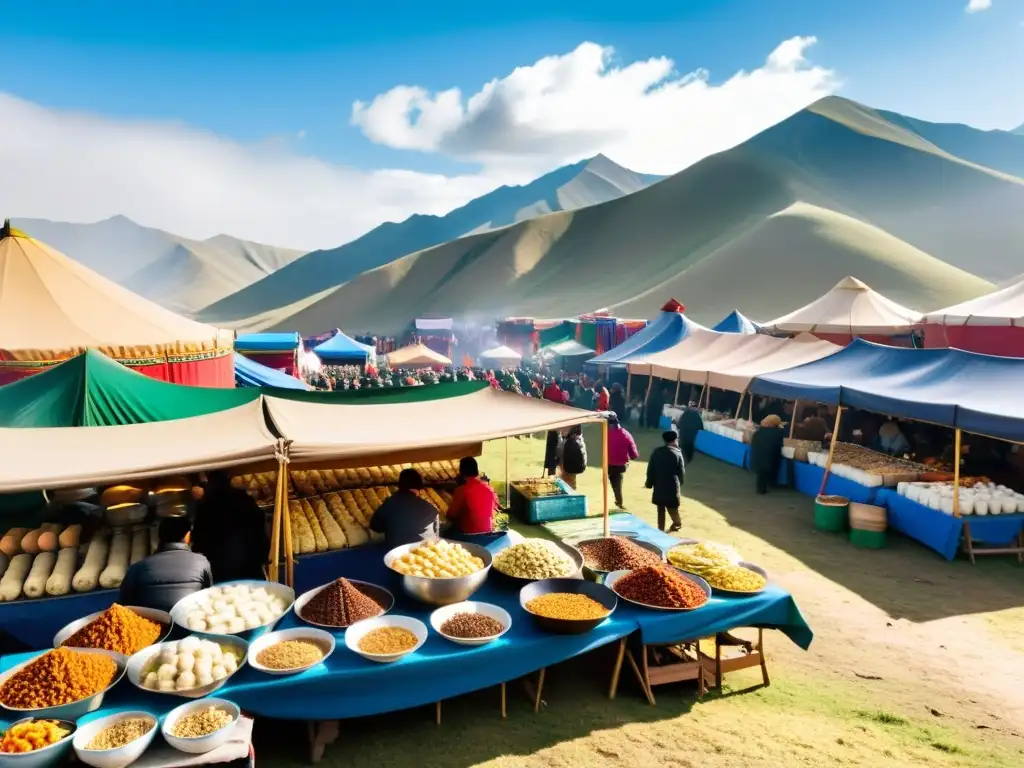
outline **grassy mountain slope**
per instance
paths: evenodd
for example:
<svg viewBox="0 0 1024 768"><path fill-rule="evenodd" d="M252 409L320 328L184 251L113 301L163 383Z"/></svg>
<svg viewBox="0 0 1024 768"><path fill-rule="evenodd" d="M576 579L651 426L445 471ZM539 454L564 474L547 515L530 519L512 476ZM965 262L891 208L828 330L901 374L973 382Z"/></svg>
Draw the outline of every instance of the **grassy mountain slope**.
<svg viewBox="0 0 1024 768"><path fill-rule="evenodd" d="M360 273L388 263L406 254L477 232L490 230L554 211L569 210L611 200L641 189L658 178L634 173L599 155L595 158L556 170L524 186L502 187L443 216L415 215L400 223L385 223L353 241L337 248L312 252L277 272L208 307L198 316L209 322L228 322L275 310L283 306L306 300L313 295L350 280Z"/></svg>

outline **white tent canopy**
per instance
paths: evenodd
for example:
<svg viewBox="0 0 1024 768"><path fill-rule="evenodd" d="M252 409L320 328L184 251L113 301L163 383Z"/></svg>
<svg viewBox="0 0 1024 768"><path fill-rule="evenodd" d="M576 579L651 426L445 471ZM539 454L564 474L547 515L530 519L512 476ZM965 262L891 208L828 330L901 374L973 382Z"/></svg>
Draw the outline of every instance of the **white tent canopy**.
<svg viewBox="0 0 1024 768"><path fill-rule="evenodd" d="M572 357L588 355L594 356L597 352L573 340L565 340L565 341L554 343L540 350L541 354L546 354L565 357Z"/></svg>
<svg viewBox="0 0 1024 768"><path fill-rule="evenodd" d="M519 353L506 346L502 345L481 353L479 357L481 363L517 363L521 361L522 357Z"/></svg>
<svg viewBox="0 0 1024 768"><path fill-rule="evenodd" d="M858 279L847 276L823 296L807 305L761 326L762 331L769 332L799 333L803 332L852 335L891 335L910 332L921 320L921 314L894 302L874 290Z"/></svg>
<svg viewBox="0 0 1024 768"><path fill-rule="evenodd" d="M925 324L991 326L1011 326L1024 325L1024 277L1019 277L1015 281L996 291L962 303L928 313L924 318Z"/></svg>
<svg viewBox="0 0 1024 768"><path fill-rule="evenodd" d="M392 367L450 365L450 359L422 344L415 344L395 350L387 355L388 364Z"/></svg>

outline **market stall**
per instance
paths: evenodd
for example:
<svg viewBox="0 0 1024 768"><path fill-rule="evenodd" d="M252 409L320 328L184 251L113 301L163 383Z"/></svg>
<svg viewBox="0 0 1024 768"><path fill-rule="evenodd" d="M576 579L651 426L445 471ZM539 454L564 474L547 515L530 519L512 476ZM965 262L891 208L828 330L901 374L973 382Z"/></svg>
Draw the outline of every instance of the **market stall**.
<svg viewBox="0 0 1024 768"><path fill-rule="evenodd" d="M265 387L289 389L308 391L312 388L302 380L276 369L267 366L236 352L234 358L236 387Z"/></svg>
<svg viewBox="0 0 1024 768"><path fill-rule="evenodd" d="M689 319L684 313L684 306L672 298L661 310L659 314L650 324L615 347L586 362L588 366L609 366L619 368L625 367L626 363L641 356L655 353L677 345L694 330L707 330L702 326Z"/></svg>
<svg viewBox="0 0 1024 768"><path fill-rule="evenodd" d="M482 352L478 357L478 366L486 368L513 368L519 365L522 359L520 354L507 346L502 345Z"/></svg>
<svg viewBox="0 0 1024 768"><path fill-rule="evenodd" d="M388 365L393 369L404 368L420 368L452 365L450 359L422 344L416 344L403 347L387 354Z"/></svg>
<svg viewBox="0 0 1024 768"><path fill-rule="evenodd" d="M313 351L321 361L328 365L351 365L364 366L376 359L376 349L356 341L342 332L340 329L336 329L332 337L314 347Z"/></svg>
<svg viewBox="0 0 1024 768"><path fill-rule="evenodd" d="M928 313L923 317L924 331L924 346L929 347L949 347L980 353L1005 356L1024 357L1024 279L1018 279L1009 285L978 298Z"/></svg>
<svg viewBox="0 0 1024 768"><path fill-rule="evenodd" d="M298 333L276 332L240 334L235 338L234 348L237 353L262 365L281 372L289 376L299 376L299 355L302 349L302 341Z"/></svg>
<svg viewBox="0 0 1024 768"><path fill-rule="evenodd" d="M759 325L745 316L737 310L734 310L711 329L715 331L727 333L750 334L755 334L761 329Z"/></svg>

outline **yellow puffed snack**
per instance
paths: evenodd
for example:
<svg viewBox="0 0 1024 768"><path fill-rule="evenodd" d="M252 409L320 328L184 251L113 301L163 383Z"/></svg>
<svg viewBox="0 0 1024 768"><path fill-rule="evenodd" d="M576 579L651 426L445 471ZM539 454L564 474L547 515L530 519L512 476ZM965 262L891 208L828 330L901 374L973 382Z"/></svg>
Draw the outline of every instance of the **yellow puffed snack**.
<svg viewBox="0 0 1024 768"><path fill-rule="evenodd" d="M460 544L443 540L427 543L417 546L393 562L392 568L401 574L433 578L451 578L469 575L483 568L484 564L482 559L474 556Z"/></svg>

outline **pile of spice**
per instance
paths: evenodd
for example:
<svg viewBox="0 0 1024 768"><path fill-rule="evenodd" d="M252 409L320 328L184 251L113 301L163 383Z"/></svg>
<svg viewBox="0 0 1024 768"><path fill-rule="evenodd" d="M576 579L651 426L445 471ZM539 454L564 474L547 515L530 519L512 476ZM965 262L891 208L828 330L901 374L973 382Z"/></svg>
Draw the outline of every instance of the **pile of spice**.
<svg viewBox="0 0 1024 768"><path fill-rule="evenodd" d="M61 645L71 647L106 649L129 656L159 641L164 631L163 626L139 615L129 609L115 603L101 615L65 640Z"/></svg>
<svg viewBox="0 0 1024 768"><path fill-rule="evenodd" d="M311 666L324 658L325 653L323 648L315 642L310 640L287 640L267 647L256 654L256 661L261 665L270 669L281 670L299 669Z"/></svg>
<svg viewBox="0 0 1024 768"><path fill-rule="evenodd" d="M546 618L569 620L591 620L606 617L611 611L599 602L585 595L572 593L549 593L533 599L526 603L526 609L533 614Z"/></svg>
<svg viewBox="0 0 1024 768"><path fill-rule="evenodd" d="M503 623L491 617L477 613L461 612L453 615L442 624L440 629L443 634L453 637L462 639L493 637L504 631L505 627Z"/></svg>
<svg viewBox="0 0 1024 768"><path fill-rule="evenodd" d="M584 556L585 563L589 568L600 571L633 570L646 566L660 565L663 561L657 554L623 537L611 537L580 542L578 547Z"/></svg>
<svg viewBox="0 0 1024 768"><path fill-rule="evenodd" d="M172 735L179 738L198 738L207 736L233 723L232 717L228 712L215 706L211 706L206 709L186 715L176 722L171 730Z"/></svg>
<svg viewBox="0 0 1024 768"><path fill-rule="evenodd" d="M626 599L651 606L673 609L693 609L705 604L708 599L707 595L696 583L673 570L663 566L650 566L631 571L615 583L613 590Z"/></svg>
<svg viewBox="0 0 1024 768"><path fill-rule="evenodd" d="M407 629L399 627L382 627L369 632L361 638L358 644L359 649L365 653L377 655L399 653L410 650L418 644L418 640L415 634Z"/></svg>
<svg viewBox="0 0 1024 768"><path fill-rule="evenodd" d="M18 723L10 727L0 740L0 753L21 754L35 751L57 743L69 735L71 730L62 727L56 720L33 720L26 722Z"/></svg>
<svg viewBox="0 0 1024 768"><path fill-rule="evenodd" d="M104 690L112 683L117 674L117 663L107 655L83 652L61 647L45 653L8 679L0 689L0 704L11 709L38 709L65 705L81 700Z"/></svg>
<svg viewBox="0 0 1024 768"><path fill-rule="evenodd" d="M346 627L358 621L379 616L384 613L383 607L345 578L340 578L326 586L310 600L301 610L302 618L314 623L334 627Z"/></svg>
<svg viewBox="0 0 1024 768"><path fill-rule="evenodd" d="M120 748L146 735L155 725L155 721L147 718L128 718L105 727L92 738L84 748L88 750L107 750Z"/></svg>

